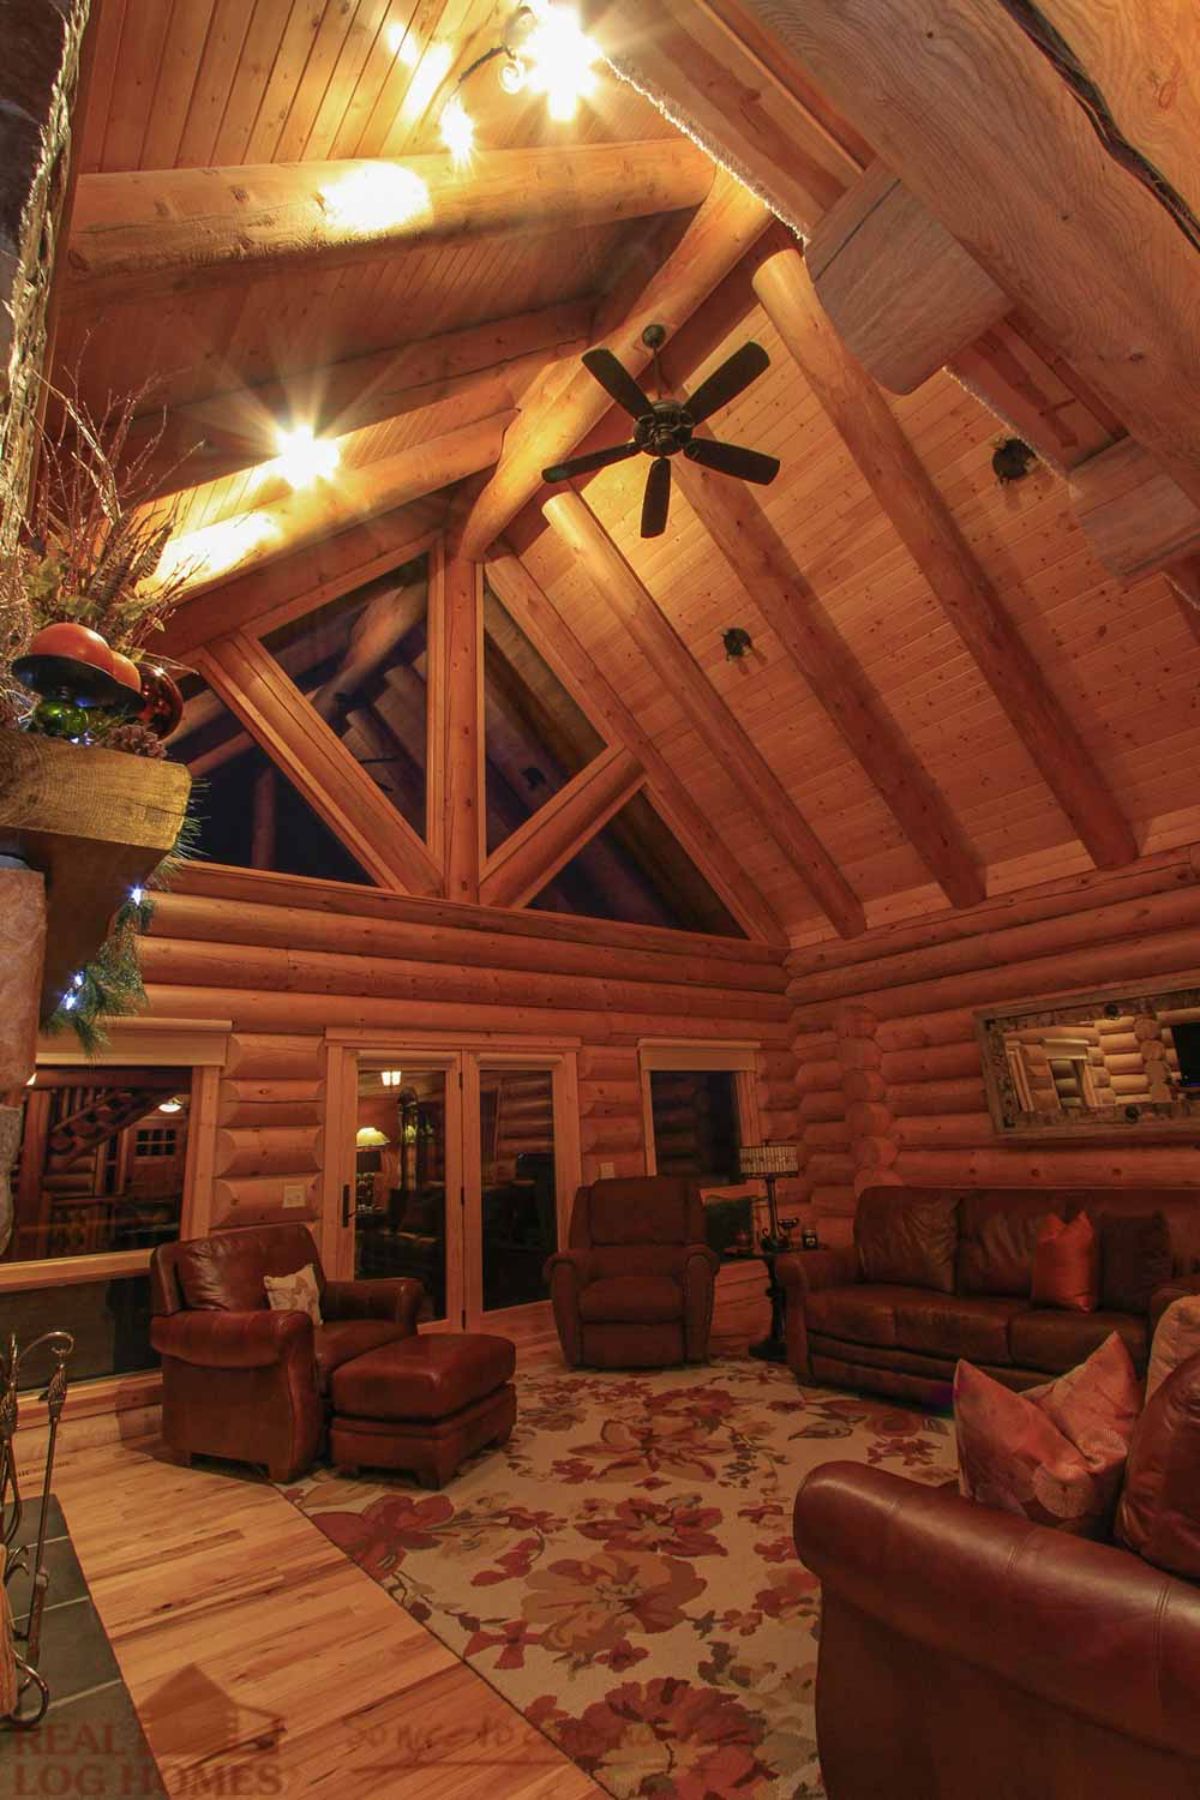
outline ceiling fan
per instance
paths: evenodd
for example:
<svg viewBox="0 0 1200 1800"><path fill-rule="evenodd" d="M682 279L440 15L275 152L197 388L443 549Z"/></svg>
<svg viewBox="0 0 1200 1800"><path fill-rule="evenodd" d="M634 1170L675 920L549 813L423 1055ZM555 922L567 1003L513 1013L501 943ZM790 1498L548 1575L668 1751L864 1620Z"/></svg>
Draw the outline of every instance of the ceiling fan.
<svg viewBox="0 0 1200 1800"><path fill-rule="evenodd" d="M728 358L688 399L651 399L610 350L602 348L584 353L582 363L616 403L636 421L631 441L570 459L543 469L543 480L551 484L603 468L642 453L652 458L641 514L641 536L661 536L668 520L671 486L670 458L681 453L692 461L715 472L763 485L771 483L780 468L779 460L751 449L693 435L709 416L741 394L769 365L769 356L759 344L750 341ZM661 325L649 325L642 334L643 342L654 352L657 375L657 353L667 335Z"/></svg>

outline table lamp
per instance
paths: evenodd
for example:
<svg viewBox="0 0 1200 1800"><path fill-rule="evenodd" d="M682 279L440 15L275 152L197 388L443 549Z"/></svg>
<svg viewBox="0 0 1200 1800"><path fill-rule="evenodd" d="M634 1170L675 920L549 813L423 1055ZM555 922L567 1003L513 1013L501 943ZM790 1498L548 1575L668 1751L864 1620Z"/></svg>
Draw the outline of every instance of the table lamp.
<svg viewBox="0 0 1200 1800"><path fill-rule="evenodd" d="M770 1237L773 1247L783 1243L776 1201L776 1183L779 1178L799 1174L798 1146L792 1143L765 1143L756 1145L742 1145L739 1151L739 1170L744 1178L761 1178L766 1184L770 1227Z"/></svg>

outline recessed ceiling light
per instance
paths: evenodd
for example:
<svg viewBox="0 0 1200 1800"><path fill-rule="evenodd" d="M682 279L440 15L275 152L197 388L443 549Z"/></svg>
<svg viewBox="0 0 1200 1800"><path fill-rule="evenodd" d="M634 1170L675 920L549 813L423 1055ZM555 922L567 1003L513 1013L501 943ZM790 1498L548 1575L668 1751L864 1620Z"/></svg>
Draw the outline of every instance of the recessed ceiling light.
<svg viewBox="0 0 1200 1800"><path fill-rule="evenodd" d="M430 196L427 184L414 170L400 163L380 161L363 165L319 190L319 197L326 214L336 225L365 237L400 226L430 211Z"/></svg>
<svg viewBox="0 0 1200 1800"><path fill-rule="evenodd" d="M456 166L461 166L469 162L473 151L475 131L474 123L458 95L452 95L442 110L440 118L440 131L443 143L450 152Z"/></svg>
<svg viewBox="0 0 1200 1800"><path fill-rule="evenodd" d="M340 447L335 440L316 437L310 425L301 425L286 430L281 428L277 432L278 456L270 466L272 472L279 474L294 490L310 487L320 480L330 480L340 463Z"/></svg>

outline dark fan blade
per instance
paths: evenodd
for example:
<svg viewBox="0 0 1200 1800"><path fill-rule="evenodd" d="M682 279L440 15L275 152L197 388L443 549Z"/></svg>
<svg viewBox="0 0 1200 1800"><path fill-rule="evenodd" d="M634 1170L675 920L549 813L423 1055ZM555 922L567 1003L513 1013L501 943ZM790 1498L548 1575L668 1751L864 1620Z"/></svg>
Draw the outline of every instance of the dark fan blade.
<svg viewBox="0 0 1200 1800"><path fill-rule="evenodd" d="M592 452L546 468L542 472L542 480L548 483L558 482L603 468L624 460L638 453L639 446L633 441Z"/></svg>
<svg viewBox="0 0 1200 1800"><path fill-rule="evenodd" d="M700 424L712 414L735 398L769 367L769 357L763 348L755 342L748 342L715 371L687 401L687 409L696 424Z"/></svg>
<svg viewBox="0 0 1200 1800"><path fill-rule="evenodd" d="M765 485L773 481L780 468L780 460L747 448L707 439L693 439L685 446L684 453L688 459L717 472L750 482Z"/></svg>
<svg viewBox="0 0 1200 1800"><path fill-rule="evenodd" d="M667 523L671 488L671 473L670 462L664 457L658 457L652 463L645 490L641 519L641 536L646 538L662 535Z"/></svg>
<svg viewBox="0 0 1200 1800"><path fill-rule="evenodd" d="M636 381L609 350L602 348L586 352L581 359L584 365L615 402L636 419L652 412L653 406Z"/></svg>

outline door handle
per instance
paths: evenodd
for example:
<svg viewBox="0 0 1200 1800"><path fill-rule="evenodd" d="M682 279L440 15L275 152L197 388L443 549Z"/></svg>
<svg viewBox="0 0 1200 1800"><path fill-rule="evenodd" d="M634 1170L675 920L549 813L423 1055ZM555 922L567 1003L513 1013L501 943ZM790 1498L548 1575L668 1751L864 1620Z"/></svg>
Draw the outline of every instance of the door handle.
<svg viewBox="0 0 1200 1800"><path fill-rule="evenodd" d="M342 1196L342 1223L344 1227L348 1227L356 1215L351 1206L351 1187L349 1183L343 1185Z"/></svg>

